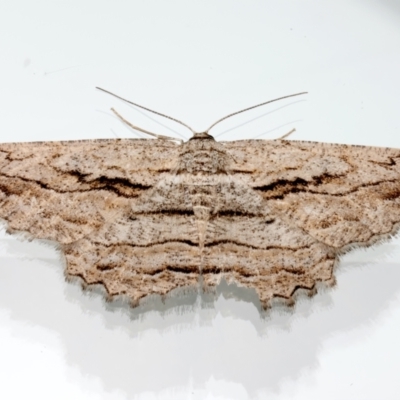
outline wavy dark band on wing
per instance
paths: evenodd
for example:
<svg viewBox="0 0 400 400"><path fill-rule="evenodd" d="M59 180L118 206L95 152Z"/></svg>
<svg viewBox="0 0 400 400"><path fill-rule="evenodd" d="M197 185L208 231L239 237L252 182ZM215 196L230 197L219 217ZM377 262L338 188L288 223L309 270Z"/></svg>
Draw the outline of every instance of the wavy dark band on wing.
<svg viewBox="0 0 400 400"><path fill-rule="evenodd" d="M0 177L10 180L12 180L9 185L0 182L0 190L9 195L14 194L15 181L19 180L25 183L38 185L41 189L53 191L59 193L82 193L100 190L105 190L126 198L130 198L137 197L151 188L151 186L133 183L127 179L117 178L108 178L103 176L90 181L89 180L81 181L79 182L85 185L85 188L69 189L64 189L58 188L52 185L39 180L28 179L20 176L15 177L4 174L0 174ZM76 174L71 174L71 176L76 176Z"/></svg>
<svg viewBox="0 0 400 400"><path fill-rule="evenodd" d="M257 191L262 192L264 198L269 199L282 199L288 194L293 193L306 192L310 192L310 186L318 186L333 182L335 180L339 180L341 176L336 176L327 174L323 174L325 175L316 176L310 181L301 178L297 178L293 180L289 180L281 179L267 185L253 187L253 189ZM322 194L324 192L317 192Z"/></svg>

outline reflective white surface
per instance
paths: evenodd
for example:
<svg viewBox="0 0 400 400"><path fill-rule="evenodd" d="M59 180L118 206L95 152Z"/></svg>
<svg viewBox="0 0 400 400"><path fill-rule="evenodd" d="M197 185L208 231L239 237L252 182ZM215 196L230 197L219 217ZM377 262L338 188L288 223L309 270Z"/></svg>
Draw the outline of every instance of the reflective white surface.
<svg viewBox="0 0 400 400"><path fill-rule="evenodd" d="M307 90L310 94L250 112L216 127L211 134L225 133L219 139L253 138L272 130L262 138L274 138L296 127L295 139L400 147L399 97L400 89L400 4L395 1L191 1L67 1L15 1L0 5L1 46L0 81L0 141L56 140L134 136L108 110L113 106L134 124L162 134L172 134L170 128L190 137L189 132L137 110L93 89L96 85L180 119L200 131L227 113L279 96ZM166 300L165 305L157 300L137 310L105 303L99 294L83 292L79 286L64 282L62 261L51 246L7 236L3 229L0 244L0 395L6 399L38 398L45 399L367 399L397 399L400 388L397 377L400 366L400 241L396 239L368 250L358 250L346 256L336 272L338 287L320 293L311 299L301 297L293 311L276 309L261 318L254 293L221 284L216 299L191 297Z"/></svg>

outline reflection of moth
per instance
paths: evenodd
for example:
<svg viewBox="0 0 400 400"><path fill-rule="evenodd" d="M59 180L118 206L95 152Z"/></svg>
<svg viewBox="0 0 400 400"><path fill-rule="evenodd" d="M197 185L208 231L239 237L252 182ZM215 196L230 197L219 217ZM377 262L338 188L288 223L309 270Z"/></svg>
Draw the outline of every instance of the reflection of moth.
<svg viewBox="0 0 400 400"><path fill-rule="evenodd" d="M128 296L133 305L149 294L165 295L174 289L196 287L200 282L204 289L212 289L223 278L238 285L255 289L264 308L268 307L273 298L281 298L291 303L296 289L303 288L314 294L316 282L334 283L333 268L339 255L354 246L367 246L394 233L400 221L400 150L391 149L281 140L245 140L230 142L217 142L207 133L196 133L187 142L178 144L171 140L125 139L0 144L0 217L7 221L10 232L25 231L32 237L57 241L66 258L66 277L80 277L87 285L102 284L111 298L120 295Z"/></svg>

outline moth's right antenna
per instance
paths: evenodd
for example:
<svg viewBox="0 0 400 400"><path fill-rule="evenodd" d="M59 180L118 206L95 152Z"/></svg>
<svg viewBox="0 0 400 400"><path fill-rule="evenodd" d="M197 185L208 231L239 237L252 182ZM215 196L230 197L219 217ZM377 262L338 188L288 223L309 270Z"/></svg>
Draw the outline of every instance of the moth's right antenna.
<svg viewBox="0 0 400 400"><path fill-rule="evenodd" d="M155 114L171 120L182 125L187 128L195 135L195 131L189 126L183 122L179 120L169 116L153 110L130 101L119 96L111 92L106 90L99 87L96 87L96 89L100 90L117 98L135 106Z"/></svg>
<svg viewBox="0 0 400 400"><path fill-rule="evenodd" d="M290 95L285 96L271 100L243 109L225 116L212 124L205 132L209 132L214 126L223 121L233 116L258 107L274 102L280 100L305 94L309 93L307 92L300 92L302 93L298 93Z"/></svg>

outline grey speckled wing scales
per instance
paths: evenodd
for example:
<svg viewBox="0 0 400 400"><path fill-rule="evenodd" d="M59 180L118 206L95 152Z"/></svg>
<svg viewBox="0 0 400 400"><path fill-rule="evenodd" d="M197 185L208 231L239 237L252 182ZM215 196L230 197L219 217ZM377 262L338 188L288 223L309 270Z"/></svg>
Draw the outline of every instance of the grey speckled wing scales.
<svg viewBox="0 0 400 400"><path fill-rule="evenodd" d="M394 233L400 220L400 150L390 148L386 148L294 141L239 141L226 144L227 149L237 161L242 171L240 178L244 181L265 199L266 204L316 239L341 252L354 245L369 245L383 237Z"/></svg>

